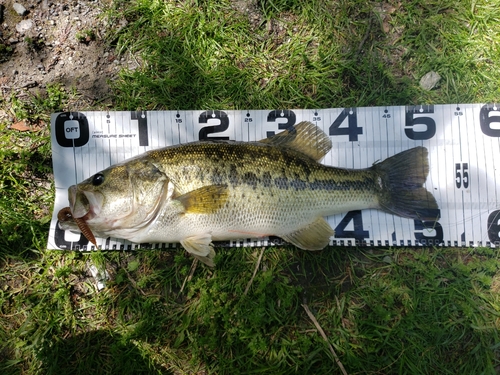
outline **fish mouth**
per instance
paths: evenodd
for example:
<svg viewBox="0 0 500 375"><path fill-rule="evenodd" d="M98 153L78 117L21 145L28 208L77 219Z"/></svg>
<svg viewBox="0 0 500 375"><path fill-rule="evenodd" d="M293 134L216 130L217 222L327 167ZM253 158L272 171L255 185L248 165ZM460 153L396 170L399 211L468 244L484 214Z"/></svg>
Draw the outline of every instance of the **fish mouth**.
<svg viewBox="0 0 500 375"><path fill-rule="evenodd" d="M90 220L99 214L101 210L103 197L102 195L97 193L86 191L79 190L76 185L71 185L68 190L68 195L70 206L70 210L73 217L77 219L84 219L85 221Z"/></svg>

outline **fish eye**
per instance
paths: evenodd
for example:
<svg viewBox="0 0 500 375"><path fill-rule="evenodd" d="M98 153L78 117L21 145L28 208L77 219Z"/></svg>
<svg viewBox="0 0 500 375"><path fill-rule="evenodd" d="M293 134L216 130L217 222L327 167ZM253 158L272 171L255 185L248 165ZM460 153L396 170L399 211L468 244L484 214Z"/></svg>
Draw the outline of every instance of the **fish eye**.
<svg viewBox="0 0 500 375"><path fill-rule="evenodd" d="M98 173L93 176L92 183L93 186L97 186L101 185L104 181L104 175L102 173Z"/></svg>

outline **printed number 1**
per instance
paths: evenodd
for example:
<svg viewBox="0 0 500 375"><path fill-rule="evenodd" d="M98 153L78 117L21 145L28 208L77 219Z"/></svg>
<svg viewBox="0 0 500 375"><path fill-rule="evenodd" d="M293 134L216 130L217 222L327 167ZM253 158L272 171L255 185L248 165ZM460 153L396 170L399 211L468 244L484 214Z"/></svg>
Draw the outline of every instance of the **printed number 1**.
<svg viewBox="0 0 500 375"><path fill-rule="evenodd" d="M148 127L147 116L147 112L143 111L132 111L131 114L131 118L132 120L136 120L138 121L138 125L139 145L142 146L149 146Z"/></svg>

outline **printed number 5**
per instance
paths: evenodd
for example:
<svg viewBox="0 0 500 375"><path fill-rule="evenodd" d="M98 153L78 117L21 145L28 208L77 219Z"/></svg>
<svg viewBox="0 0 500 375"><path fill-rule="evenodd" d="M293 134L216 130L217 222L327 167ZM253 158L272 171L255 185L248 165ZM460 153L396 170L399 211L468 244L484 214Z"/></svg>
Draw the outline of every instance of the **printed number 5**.
<svg viewBox="0 0 500 375"><path fill-rule="evenodd" d="M425 108L421 107L413 106L406 106L405 133L409 139L416 140L426 140L430 139L435 135L436 131L436 124L433 118L429 117L415 117L415 115L426 114L430 114L434 113L434 108L432 105Z"/></svg>
<svg viewBox="0 0 500 375"><path fill-rule="evenodd" d="M459 190L462 186L465 190L466 189L470 186L469 185L468 163L456 163L455 169L456 181L456 186Z"/></svg>

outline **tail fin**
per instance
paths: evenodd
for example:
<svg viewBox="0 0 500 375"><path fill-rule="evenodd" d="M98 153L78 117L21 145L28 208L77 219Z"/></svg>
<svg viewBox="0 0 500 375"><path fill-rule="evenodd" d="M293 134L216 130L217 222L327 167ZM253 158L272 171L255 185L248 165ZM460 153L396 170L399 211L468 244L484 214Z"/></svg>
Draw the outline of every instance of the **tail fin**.
<svg viewBox="0 0 500 375"><path fill-rule="evenodd" d="M379 202L382 210L392 214L407 218L422 220L439 220L439 208L435 199L432 194L423 187L429 171L428 158L428 150L424 147L415 147L415 148L399 153L387 159L380 163L374 164L372 167L376 175L376 181L380 189Z"/></svg>

